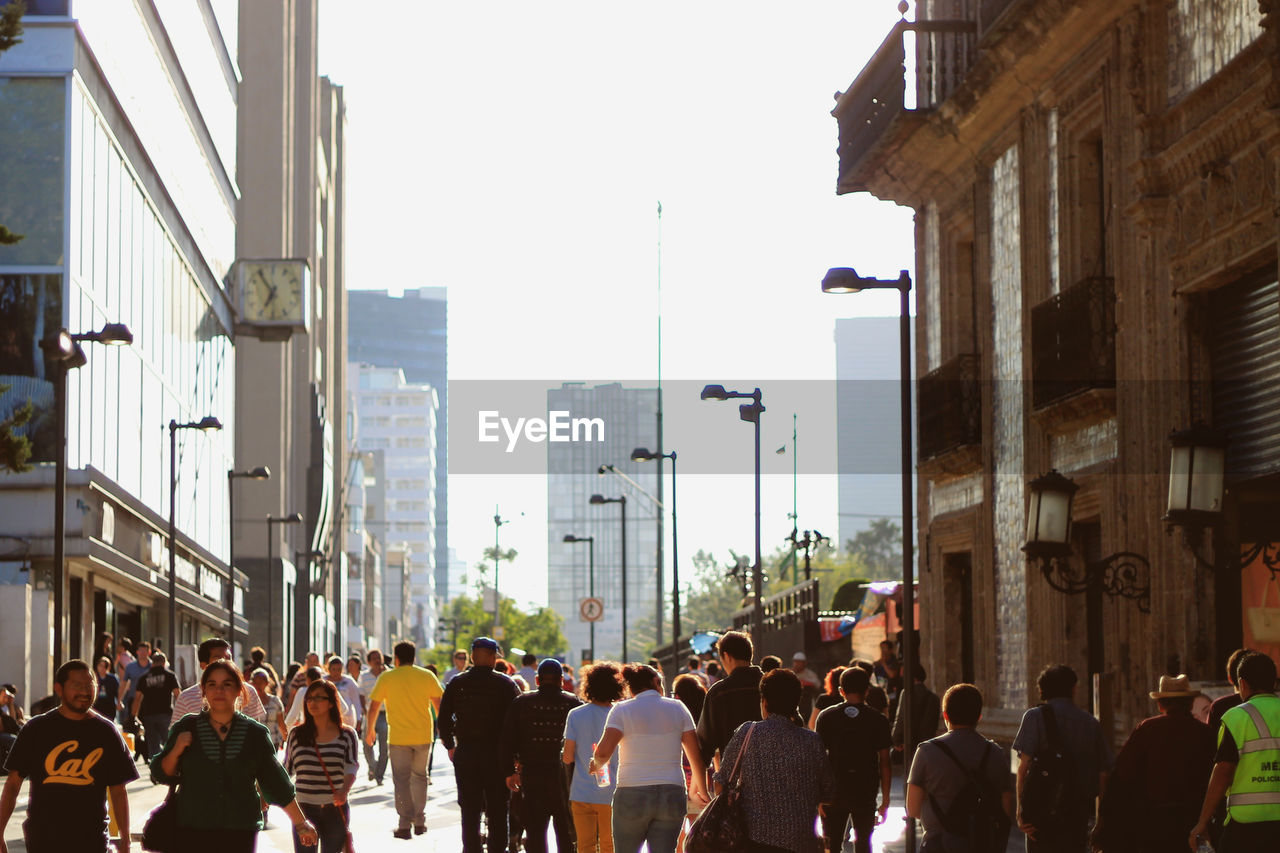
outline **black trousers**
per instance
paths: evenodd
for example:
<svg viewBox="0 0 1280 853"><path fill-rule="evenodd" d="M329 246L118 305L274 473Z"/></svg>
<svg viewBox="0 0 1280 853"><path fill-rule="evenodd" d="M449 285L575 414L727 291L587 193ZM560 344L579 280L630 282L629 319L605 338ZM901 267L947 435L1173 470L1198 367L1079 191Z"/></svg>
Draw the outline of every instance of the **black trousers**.
<svg viewBox="0 0 1280 853"><path fill-rule="evenodd" d="M1274 850L1280 833L1280 822L1274 821L1251 823L1232 822L1226 824L1223 830L1220 845L1217 849L1220 853L1241 853L1246 850L1250 853L1257 853L1264 850Z"/></svg>
<svg viewBox="0 0 1280 853"><path fill-rule="evenodd" d="M487 818L487 853L506 853L508 840L508 815L509 795L496 747L461 745L455 750L454 765L458 802L461 814L463 853L483 853L480 830L482 812Z"/></svg>
<svg viewBox="0 0 1280 853"><path fill-rule="evenodd" d="M525 766L521 772L521 790L523 805L522 817L526 836L526 850L530 853L548 853L547 834L548 823L552 824L555 834L558 853L574 853L576 837L564 781L564 774L558 766Z"/></svg>
<svg viewBox="0 0 1280 853"><path fill-rule="evenodd" d="M1086 815L1078 818L1066 820L1054 827L1038 828L1037 839L1025 838L1026 853L1086 853L1089 828L1089 816Z"/></svg>
<svg viewBox="0 0 1280 853"><path fill-rule="evenodd" d="M837 802L826 805L822 825L828 848L831 853L840 853L844 843L847 820L852 819L853 823L856 853L871 853L871 838L875 823L876 813L873 799L871 806L856 806L846 802Z"/></svg>

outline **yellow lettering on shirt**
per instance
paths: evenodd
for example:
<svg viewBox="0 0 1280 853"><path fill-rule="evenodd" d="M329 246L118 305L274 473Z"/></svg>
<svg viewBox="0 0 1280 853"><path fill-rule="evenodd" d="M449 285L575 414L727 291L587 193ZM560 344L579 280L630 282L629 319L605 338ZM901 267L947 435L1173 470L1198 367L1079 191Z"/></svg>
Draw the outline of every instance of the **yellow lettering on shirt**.
<svg viewBox="0 0 1280 853"><path fill-rule="evenodd" d="M94 749L82 758L68 757L62 761L64 753L74 754L79 748L79 741L69 740L60 744L50 751L45 760L44 767L47 774L44 784L62 784L84 786L95 784L91 769L99 762L103 754L103 748Z"/></svg>

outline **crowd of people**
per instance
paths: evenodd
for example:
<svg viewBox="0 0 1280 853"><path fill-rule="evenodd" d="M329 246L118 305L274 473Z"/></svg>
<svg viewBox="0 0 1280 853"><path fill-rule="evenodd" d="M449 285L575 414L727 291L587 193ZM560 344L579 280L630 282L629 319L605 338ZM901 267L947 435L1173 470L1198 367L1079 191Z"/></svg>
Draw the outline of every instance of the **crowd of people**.
<svg viewBox="0 0 1280 853"><path fill-rule="evenodd" d="M1150 695L1160 713L1140 723L1115 755L1099 721L1076 704L1077 674L1065 665L1047 666L1036 680L1041 702L1025 711L1010 753L978 732L985 700L974 684L952 684L939 699L918 666L907 683L890 643L878 661L855 659L818 676L799 652L788 669L773 655L759 661L748 634L732 631L718 638L713 662L694 656L668 686L658 665L596 661L576 672L556 658L522 655L519 667L504 660L498 642L483 636L455 652L445 674L418 665L413 643L397 643L391 667L378 650L346 658L311 654L279 676L259 647L238 667L225 640L212 638L198 646L199 681L183 690L163 653L124 641L92 663L70 660L55 673L53 709L26 718L9 684L0 689L0 735L7 778L0 799L0 833L8 825L24 781L32 782L23 834L28 851L107 851L109 816L116 826L115 850L128 851L132 828L125 786L138 778L141 759L154 783L170 786L165 805L185 852L252 852L275 804L292 824L295 851L346 852L351 844L349 796L362 770L378 786L390 765L396 807L391 837L407 840L427 833L426 807L434 744L440 740L454 768L464 853L546 852L549 832L559 853L677 853L706 837L701 815L711 799L731 788L741 809L742 849L751 853L839 853L851 842L856 853L870 853L872 835L888 818L894 763L903 763L906 814L920 823L924 853L1004 851L1014 825L1025 836L1028 853L1162 853L1180 849L1267 850L1280 829L1280 701L1274 660L1242 648L1226 664L1232 692L1208 705L1185 675L1161 677ZM908 748L899 699L909 689L914 750Z"/></svg>

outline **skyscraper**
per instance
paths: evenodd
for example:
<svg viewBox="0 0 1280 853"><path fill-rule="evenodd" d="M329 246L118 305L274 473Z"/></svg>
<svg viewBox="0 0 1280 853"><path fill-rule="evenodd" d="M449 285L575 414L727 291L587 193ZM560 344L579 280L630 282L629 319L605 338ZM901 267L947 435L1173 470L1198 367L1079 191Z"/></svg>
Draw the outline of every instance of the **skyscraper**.
<svg viewBox="0 0 1280 853"><path fill-rule="evenodd" d="M449 578L447 461L448 405L447 382L447 290L440 286L404 290L403 297L394 297L384 290L351 290L348 295L349 331L348 345L351 362L402 369L406 382L430 385L435 391L438 403L436 416L434 542L435 587L442 601L447 601L460 591L451 587Z"/></svg>

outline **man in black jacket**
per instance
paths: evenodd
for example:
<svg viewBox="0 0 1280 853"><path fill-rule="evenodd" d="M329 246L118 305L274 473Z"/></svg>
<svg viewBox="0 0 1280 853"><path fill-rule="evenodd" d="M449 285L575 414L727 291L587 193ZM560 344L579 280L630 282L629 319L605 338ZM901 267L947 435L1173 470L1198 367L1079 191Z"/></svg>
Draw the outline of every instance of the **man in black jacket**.
<svg viewBox="0 0 1280 853"><path fill-rule="evenodd" d="M716 647L726 677L710 685L697 726L697 735L704 761L710 769L713 756L725 749L734 732L744 722L761 720L759 684L762 677L760 668L752 664L753 646L749 634L732 630L719 638Z"/></svg>
<svg viewBox="0 0 1280 853"><path fill-rule="evenodd" d="M508 794L500 756L499 741L507 711L521 691L511 678L493 670L499 649L497 642L487 637L479 637L472 642L472 667L454 677L445 689L438 713L439 734L454 765L461 820L464 853L481 853L480 826L482 811L488 816L488 853L505 853L508 839Z"/></svg>
<svg viewBox="0 0 1280 853"><path fill-rule="evenodd" d="M575 836L561 761L565 723L569 711L583 703L563 688L563 669L558 660L548 658L536 670L537 691L517 697L507 712L501 739L501 761L509 790L522 792L523 811L521 815L526 833L526 850L530 853L547 853L547 822L553 823L558 853L573 853Z"/></svg>

